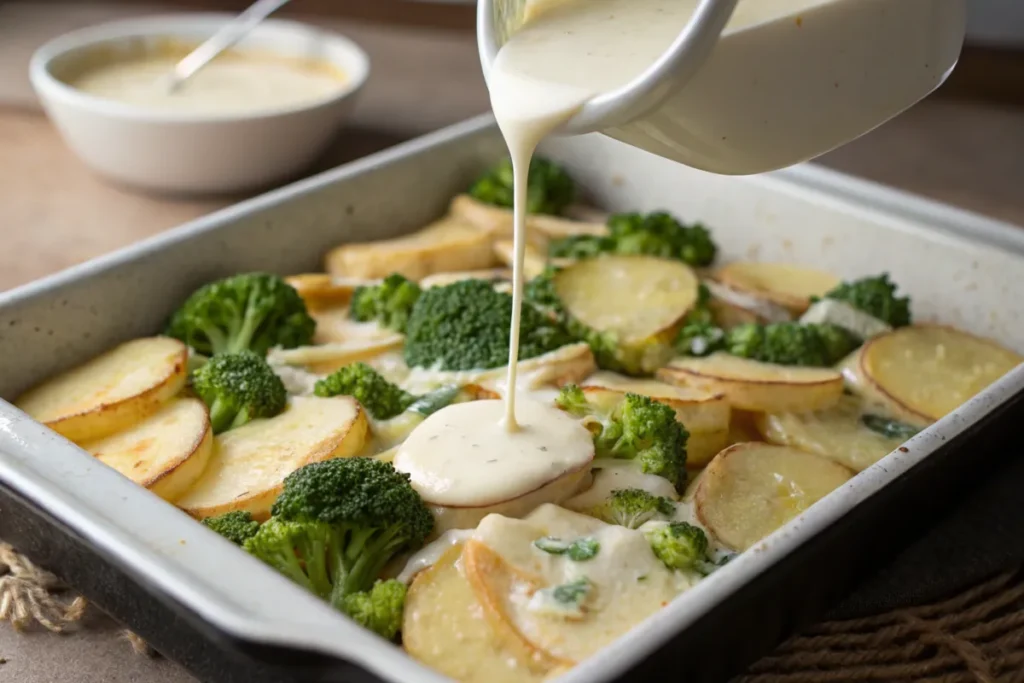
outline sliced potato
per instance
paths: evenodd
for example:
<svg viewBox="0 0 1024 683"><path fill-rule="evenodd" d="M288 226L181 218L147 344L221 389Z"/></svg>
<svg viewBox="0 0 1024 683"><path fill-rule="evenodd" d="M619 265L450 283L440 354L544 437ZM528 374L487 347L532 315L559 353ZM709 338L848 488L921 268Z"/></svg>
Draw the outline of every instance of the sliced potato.
<svg viewBox="0 0 1024 683"><path fill-rule="evenodd" d="M349 308L342 306L312 310L311 315L316 322L316 328L312 342L313 345L324 345L337 343L391 341L395 339L398 333L382 326L374 321L364 322L356 321L350 317Z"/></svg>
<svg viewBox="0 0 1024 683"><path fill-rule="evenodd" d="M698 297L698 280L693 270L680 261L643 256L625 256L613 255L579 261L559 271L553 278L554 289L569 315L579 322L616 340L614 364L631 374L652 373L669 359L672 353L672 343L685 316L693 307Z"/></svg>
<svg viewBox="0 0 1024 683"><path fill-rule="evenodd" d="M518 364L519 379L518 384L523 390L534 390L547 386L559 387L567 384L580 382L596 370L596 362L590 348L585 342L567 345L533 358L522 361ZM421 368L412 368L403 383L404 388L415 393L422 393L434 388L449 384L463 385L478 384L491 388L500 387L507 374L506 366L484 370L458 371L434 371Z"/></svg>
<svg viewBox="0 0 1024 683"><path fill-rule="evenodd" d="M298 291L310 312L347 305L357 287L376 284L375 280L359 279L333 276L322 273L307 273L286 277L285 281Z"/></svg>
<svg viewBox="0 0 1024 683"><path fill-rule="evenodd" d="M571 498L593 482L589 468L566 473L535 490L524 493L512 499L488 505L470 507L432 506L431 510L435 520L435 525L432 536L437 536L446 531L458 529L473 529L487 516L493 514L511 518L522 518L543 504L559 504Z"/></svg>
<svg viewBox="0 0 1024 683"><path fill-rule="evenodd" d="M793 447L823 456L841 464L856 472L862 471L894 450L902 443L902 439L884 436L866 427L861 420L866 411L862 400L854 396L842 396L836 404L825 410L802 413L775 413L758 415L757 427L766 440L772 443Z"/></svg>
<svg viewBox="0 0 1024 683"><path fill-rule="evenodd" d="M698 389L677 386L654 379L629 377L602 371L590 376L581 383L587 398L599 405L616 402L627 392L645 395L671 406L675 411L678 419L690 433L716 433L728 430L731 409L723 394L718 394Z"/></svg>
<svg viewBox="0 0 1024 683"><path fill-rule="evenodd" d="M413 234L378 242L344 244L328 252L325 263L327 271L332 275L366 279L381 278L393 273L399 273L412 280L419 280L434 273L488 268L494 264L490 236L461 220L444 218Z"/></svg>
<svg viewBox="0 0 1024 683"><path fill-rule="evenodd" d="M729 444L729 433L728 428L713 432L691 432L687 441L687 456L686 467L691 470L703 468L720 452Z"/></svg>
<svg viewBox="0 0 1024 683"><path fill-rule="evenodd" d="M464 221L496 239L511 239L513 235L514 222L512 210L483 203L467 195L457 195L450 204L450 212L453 217ZM539 214L532 214L527 217L526 226L529 240L538 246L544 248L549 240L579 235L603 235L608 233L607 227L602 223L593 223Z"/></svg>
<svg viewBox="0 0 1024 683"><path fill-rule="evenodd" d="M368 439L368 424L366 414L355 399L340 396L331 398L307 397L294 397L284 412L273 418L256 420L215 437L215 452L202 476L190 490L175 503L193 517L204 518L235 510L249 511L257 519L268 518L271 504L279 496L285 476L307 464L338 457L350 457L360 452Z"/></svg>
<svg viewBox="0 0 1024 683"><path fill-rule="evenodd" d="M463 548L461 543L446 550L436 563L416 575L409 588L403 617L402 638L404 649L417 660L460 683L530 683L543 681L552 668L550 663L524 656L522 648L509 647L481 618L482 608L475 594L461 572L458 564Z"/></svg>
<svg viewBox="0 0 1024 683"><path fill-rule="evenodd" d="M790 310L779 304L751 293L734 289L710 278L704 278L703 283L711 295L708 305L717 323L722 327L728 329L744 323L769 323L791 321L794 316Z"/></svg>
<svg viewBox="0 0 1024 683"><path fill-rule="evenodd" d="M793 448L760 443L744 443L732 446L721 452L704 471L694 496L696 513L700 521L721 543L734 550L745 550L794 518L820 499L849 480L854 475L850 470L829 459Z"/></svg>
<svg viewBox="0 0 1024 683"><path fill-rule="evenodd" d="M180 392L185 385L187 370L187 347L180 341L166 337L151 337L129 341L71 370L59 375L28 391L15 402L16 406L33 418L73 441L79 443L100 438L127 428L155 412L163 404Z"/></svg>
<svg viewBox="0 0 1024 683"><path fill-rule="evenodd" d="M810 297L821 296L839 284L839 278L828 272L791 264L747 262L733 262L723 266L715 272L714 279L733 290L745 293L783 307L796 316L804 312L810 304Z"/></svg>
<svg viewBox="0 0 1024 683"><path fill-rule="evenodd" d="M800 412L825 408L835 403L843 392L843 375L835 369L786 366L761 362L721 353L715 353L705 358L678 358L657 373L658 379L675 384L703 389L725 395L727 401L736 409L758 412L778 411Z"/></svg>
<svg viewBox="0 0 1024 683"><path fill-rule="evenodd" d="M1024 361L1021 356L992 342L949 327L920 325L904 327L871 339L864 347L860 357L861 370L877 390L908 411L926 420L937 420L948 414Z"/></svg>
<svg viewBox="0 0 1024 683"><path fill-rule="evenodd" d="M444 286L466 280L482 280L494 283L497 286L512 282L512 270L502 268L492 268L483 270L435 273L421 280L418 284L424 289L440 286Z"/></svg>
<svg viewBox="0 0 1024 683"><path fill-rule="evenodd" d="M545 252L531 244L527 244L524 250L523 273L526 280L532 279L542 274L548 265L548 260ZM514 269L515 257L514 245L512 240L499 240L494 243L493 248L496 259L510 269Z"/></svg>
<svg viewBox="0 0 1024 683"><path fill-rule="evenodd" d="M268 354L268 361L271 365L303 367L316 374L327 374L341 367L358 362L368 362L390 351L400 348L405 339L402 335L392 334L378 339L354 339L349 341L302 347L291 349L272 349Z"/></svg>
<svg viewBox="0 0 1024 683"><path fill-rule="evenodd" d="M767 319L755 312L737 305L718 297L712 296L708 303L715 324L723 329L728 330L743 324L768 323Z"/></svg>
<svg viewBox="0 0 1024 683"><path fill-rule="evenodd" d="M522 520L493 515L484 520L465 544L462 557L464 575L484 608L486 618L494 632L520 644L534 657L566 666L578 664L666 605L691 584L690 578L667 569L651 550L643 533L607 523L547 504ZM599 545L599 556L583 565L564 556L550 555L537 550L533 542L545 536L563 539L592 537ZM540 593L584 575L592 587L581 610L564 610Z"/></svg>
<svg viewBox="0 0 1024 683"><path fill-rule="evenodd" d="M172 502L183 495L201 476L213 451L213 438L206 407L200 400L192 398L171 399L148 417L124 431L84 444L83 448L102 462L164 499Z"/></svg>
<svg viewBox="0 0 1024 683"><path fill-rule="evenodd" d="M588 486L581 487L579 493L561 503L562 507L585 514L589 510L607 501L615 490L634 488L642 489L654 495L661 496L674 500L680 498L673 483L660 476L644 473L635 461L628 460L599 459L594 461L592 472L592 480Z"/></svg>
<svg viewBox="0 0 1024 683"><path fill-rule="evenodd" d="M874 412L892 417L906 423L921 428L928 426L932 422L909 410L878 389L865 375L862 369L861 361L864 345L839 363L837 367L843 375L845 387L867 405L876 407Z"/></svg>
<svg viewBox="0 0 1024 683"><path fill-rule="evenodd" d="M728 445L762 440L762 435L758 429L756 421L760 413L756 413L740 410L733 410L731 414L728 435Z"/></svg>

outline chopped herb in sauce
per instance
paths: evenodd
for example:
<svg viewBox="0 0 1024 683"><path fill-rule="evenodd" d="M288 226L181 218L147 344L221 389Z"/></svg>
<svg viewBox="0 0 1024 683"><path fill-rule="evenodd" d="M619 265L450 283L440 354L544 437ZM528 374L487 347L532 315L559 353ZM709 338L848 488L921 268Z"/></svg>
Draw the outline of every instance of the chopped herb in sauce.
<svg viewBox="0 0 1024 683"><path fill-rule="evenodd" d="M585 615L584 605L592 591L593 585L585 576L568 583L538 590L531 596L528 608L532 612L570 619L579 619Z"/></svg>
<svg viewBox="0 0 1024 683"><path fill-rule="evenodd" d="M551 595L554 600L560 604L578 606L582 604L591 591L592 585L586 577L582 577L572 582L556 586L551 589Z"/></svg>
<svg viewBox="0 0 1024 683"><path fill-rule="evenodd" d="M872 414L866 414L861 417L862 423L869 429L888 438L908 439L917 434L920 430L914 426L895 420Z"/></svg>
<svg viewBox="0 0 1024 683"><path fill-rule="evenodd" d="M570 542L552 537L541 537L534 542L534 546L541 550L550 554L568 556L572 561L581 562L589 560L596 556L600 549L600 543L592 537L583 537Z"/></svg>

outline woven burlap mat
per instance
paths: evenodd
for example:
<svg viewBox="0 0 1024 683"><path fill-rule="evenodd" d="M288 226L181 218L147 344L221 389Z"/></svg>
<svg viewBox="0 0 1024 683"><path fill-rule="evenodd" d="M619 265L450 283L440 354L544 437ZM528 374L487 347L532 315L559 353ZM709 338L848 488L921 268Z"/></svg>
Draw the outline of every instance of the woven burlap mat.
<svg viewBox="0 0 1024 683"><path fill-rule="evenodd" d="M759 661L733 683L1024 683L1024 569L1000 575L943 601L912 608L905 608L862 619L824 622L783 643L773 654ZM19 630L41 628L60 634L78 629L89 607L83 597L73 595L58 577L38 567L7 544L0 542L0 619ZM124 637L139 654L154 655L142 639L125 630Z"/></svg>

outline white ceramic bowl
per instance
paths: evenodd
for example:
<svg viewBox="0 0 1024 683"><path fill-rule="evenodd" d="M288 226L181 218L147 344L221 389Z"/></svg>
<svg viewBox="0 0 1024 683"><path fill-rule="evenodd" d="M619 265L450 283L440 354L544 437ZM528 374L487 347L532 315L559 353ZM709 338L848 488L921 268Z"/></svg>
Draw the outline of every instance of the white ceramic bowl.
<svg viewBox="0 0 1024 683"><path fill-rule="evenodd" d="M161 111L109 100L79 91L60 79L78 60L93 49L128 49L142 41L166 38L198 42L210 36L231 17L218 14L185 14L112 22L68 33L44 45L33 55L29 76L43 107L71 149L96 172L121 183L158 192L195 194L227 193L264 187L295 175L317 158L347 116L369 74L369 59L362 49L344 37L295 22L268 19L236 46L295 57L320 59L346 72L349 80L330 96L306 105L249 113L214 115Z"/></svg>

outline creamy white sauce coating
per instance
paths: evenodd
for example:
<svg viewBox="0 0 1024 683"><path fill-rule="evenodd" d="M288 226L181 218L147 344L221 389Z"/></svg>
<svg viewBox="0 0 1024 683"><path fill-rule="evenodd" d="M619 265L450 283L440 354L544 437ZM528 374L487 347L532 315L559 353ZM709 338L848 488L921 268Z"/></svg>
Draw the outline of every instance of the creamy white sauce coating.
<svg viewBox="0 0 1024 683"><path fill-rule="evenodd" d="M308 66L296 60L238 53L225 55L213 61L193 76L185 85L174 92L167 90L166 79L181 56L174 54L146 55L123 61L117 61L88 70L70 83L75 88L89 94L145 108L194 114L228 114L280 109L303 105L330 97L345 86L345 79L341 73L326 65Z"/></svg>
<svg viewBox="0 0 1024 683"><path fill-rule="evenodd" d="M453 546L461 544L473 536L473 530L452 529L447 531L433 541L422 548L408 559L404 567L395 579L408 585L417 574L435 564L447 550Z"/></svg>
<svg viewBox="0 0 1024 683"><path fill-rule="evenodd" d="M513 499L542 487L567 474L588 468L593 457L593 446L590 433L574 418L550 405L527 401L520 402L517 416L519 428L510 433L502 423L505 405L501 400L481 400L451 405L428 417L399 448L394 460L396 470L410 474L413 486L429 504L453 507L481 507Z"/></svg>

